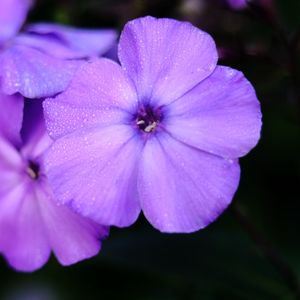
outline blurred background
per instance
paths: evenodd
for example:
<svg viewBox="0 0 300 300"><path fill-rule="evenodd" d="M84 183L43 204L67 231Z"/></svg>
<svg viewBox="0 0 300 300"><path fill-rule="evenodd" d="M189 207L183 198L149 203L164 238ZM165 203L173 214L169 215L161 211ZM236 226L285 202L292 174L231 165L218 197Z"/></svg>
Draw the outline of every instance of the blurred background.
<svg viewBox="0 0 300 300"><path fill-rule="evenodd" d="M243 71L254 86L260 99L263 113L263 124L262 137L257 147L241 161L242 171L241 182L232 205L217 221L205 229L193 234L162 234L153 228L142 216L135 225L127 229L112 228L110 236L103 244L103 249L97 257L66 268L60 266L54 258L40 271L30 274L16 273L8 267L4 259L0 257L0 300L97 299L164 299L199 299L203 300L222 299L255 299L300 299L295 296L297 288L296 278L300 279L300 123L300 0L257 1L244 9L232 9L225 0L176 0L172 1L156 0L75 0L37 0L27 22L45 21L56 22L90 28L101 27L121 29L128 20L145 15L174 18L188 21L211 34L215 39L220 55L219 64L227 65Z"/></svg>

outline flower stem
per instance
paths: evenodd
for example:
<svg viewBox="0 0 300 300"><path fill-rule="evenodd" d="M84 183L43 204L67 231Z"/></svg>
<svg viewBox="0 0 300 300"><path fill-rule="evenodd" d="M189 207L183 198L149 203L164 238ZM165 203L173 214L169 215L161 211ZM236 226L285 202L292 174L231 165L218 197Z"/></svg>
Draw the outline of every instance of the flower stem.
<svg viewBox="0 0 300 300"><path fill-rule="evenodd" d="M260 251L268 260L283 278L287 286L292 292L295 296L295 300L300 300L300 288L298 279L296 274L289 264L285 260L280 254L273 246L263 235L257 228L249 219L245 212L240 206L240 205L235 203L232 207L232 212L235 218L244 230L254 242Z"/></svg>

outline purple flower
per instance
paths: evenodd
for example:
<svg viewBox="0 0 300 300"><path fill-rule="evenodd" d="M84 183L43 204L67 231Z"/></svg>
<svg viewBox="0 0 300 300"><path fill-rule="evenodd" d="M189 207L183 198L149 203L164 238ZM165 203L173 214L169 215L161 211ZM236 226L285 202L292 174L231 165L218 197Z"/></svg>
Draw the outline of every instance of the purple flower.
<svg viewBox="0 0 300 300"><path fill-rule="evenodd" d="M228 5L233 9L236 10L241 10L246 8L247 6L247 2L249 1L245 0L227 0Z"/></svg>
<svg viewBox="0 0 300 300"><path fill-rule="evenodd" d="M0 92L7 94L13 94L17 92L28 98L37 98L55 95L65 89L72 77L75 71L82 63L78 59L97 55L101 55L108 51L113 45L116 38L116 32L113 30L87 30L52 24L43 23L30 25L25 31L18 34L20 28L25 20L31 1L27 0L5 0L0 3Z"/></svg>
<svg viewBox="0 0 300 300"><path fill-rule="evenodd" d="M0 101L5 108L0 111L0 179L1 183L0 190L0 251L5 257L11 266L18 270L25 271L32 271L38 269L46 263L52 250L61 264L66 265L72 264L95 255L99 252L101 245L100 239L104 238L108 233L108 229L76 214L68 208L63 206L58 206L55 202L44 171L43 160L44 152L52 142L46 133L42 113L41 100L32 100L25 105L23 126L20 136L22 117L23 99L20 95L9 96L0 94Z"/></svg>
<svg viewBox="0 0 300 300"><path fill-rule="evenodd" d="M30 8L32 4L32 0L1 0L0 7L0 44L6 41L15 36L23 24L27 16L27 12Z"/></svg>
<svg viewBox="0 0 300 300"><path fill-rule="evenodd" d="M261 120L260 106L253 88L242 73L228 67L217 66L217 53L215 43L209 35L188 23L173 20L147 17L131 21L124 27L119 44L119 57L121 65L106 59L95 59L80 68L66 91L56 97L45 101L46 124L51 137L56 140L46 155L46 170L58 202L67 204L80 214L88 216L102 224L115 225L121 227L130 225L136 220L141 210L152 225L163 232L193 232L206 226L220 215L231 201L238 186L240 174L238 159L255 146L260 136Z"/></svg>
<svg viewBox="0 0 300 300"><path fill-rule="evenodd" d="M273 6L273 0L226 0L228 4L232 9L237 10L242 10L246 8L250 5L259 6L259 7L267 9L267 11L272 12Z"/></svg>

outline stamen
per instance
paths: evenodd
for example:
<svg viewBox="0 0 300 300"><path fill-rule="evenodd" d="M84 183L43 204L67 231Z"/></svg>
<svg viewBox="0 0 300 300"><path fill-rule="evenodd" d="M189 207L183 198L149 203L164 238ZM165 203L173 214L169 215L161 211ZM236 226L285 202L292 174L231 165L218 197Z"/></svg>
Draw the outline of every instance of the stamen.
<svg viewBox="0 0 300 300"><path fill-rule="evenodd" d="M137 120L136 124L139 125L144 125L145 123L145 121L143 120Z"/></svg>
<svg viewBox="0 0 300 300"><path fill-rule="evenodd" d="M34 180L38 179L39 175L39 169L40 171L39 165L31 161L29 161L28 166L26 171L30 178Z"/></svg>
<svg viewBox="0 0 300 300"><path fill-rule="evenodd" d="M136 116L135 122L139 129L147 133L153 132L157 127L161 120L161 113L157 110L155 110L148 106L139 109L139 111Z"/></svg>
<svg viewBox="0 0 300 300"><path fill-rule="evenodd" d="M36 179L38 176L29 166L27 169L27 173L32 179Z"/></svg>
<svg viewBox="0 0 300 300"><path fill-rule="evenodd" d="M157 122L153 122L153 123L148 125L144 130L144 131L148 133L153 131L156 127L157 126Z"/></svg>

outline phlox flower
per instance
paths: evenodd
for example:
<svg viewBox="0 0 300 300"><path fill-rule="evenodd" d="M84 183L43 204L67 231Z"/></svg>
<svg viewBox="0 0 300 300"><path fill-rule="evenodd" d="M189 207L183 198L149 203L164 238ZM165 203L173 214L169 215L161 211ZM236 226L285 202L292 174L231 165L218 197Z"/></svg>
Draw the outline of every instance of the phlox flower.
<svg viewBox="0 0 300 300"><path fill-rule="evenodd" d="M169 19L158 19L151 17L143 17L127 23L120 37L118 54L121 65L107 59L96 59L88 62L80 68L65 92L44 102L44 108L47 127L50 135L55 141L47 153L45 161L46 172L58 202L69 206L77 212L102 224L124 227L134 223L141 211L153 226L163 232L193 232L206 226L218 217L230 203L239 184L240 172L238 158L248 153L256 144L260 136L261 120L260 106L253 88L242 73L231 68L217 65L217 53L215 43L209 35L188 23Z"/></svg>
<svg viewBox="0 0 300 300"><path fill-rule="evenodd" d="M228 5L233 9L237 10L241 10L246 8L247 6L247 0L227 0Z"/></svg>
<svg viewBox="0 0 300 300"><path fill-rule="evenodd" d="M43 118L41 100L31 100L25 104L23 125L21 126L23 115L23 98L19 95L7 96L0 93L0 103L5 109L0 109L0 239L0 253L4 255L10 265L14 268L21 271L32 271L38 269L46 263L52 250L61 264L66 265L72 264L97 254L101 246L101 241L108 233L108 228L99 225L92 221L78 215L66 207L57 205L54 201L43 166L44 152L52 142L46 132Z"/></svg>
<svg viewBox="0 0 300 300"><path fill-rule="evenodd" d="M24 22L28 11L33 1L27 0L1 0L0 5L0 92L7 94L13 94L17 92L28 98L39 98L48 96L52 96L64 90L72 77L76 69L80 66L81 62L79 59L103 54L109 50L114 44L116 37L116 32L113 30L88 30L48 23L40 23L28 25L21 33L20 29Z"/></svg>
<svg viewBox="0 0 300 300"><path fill-rule="evenodd" d="M241 10L246 9L249 5L253 5L263 7L267 9L272 9L273 5L273 0L226 0L228 4L232 9L237 10Z"/></svg>

